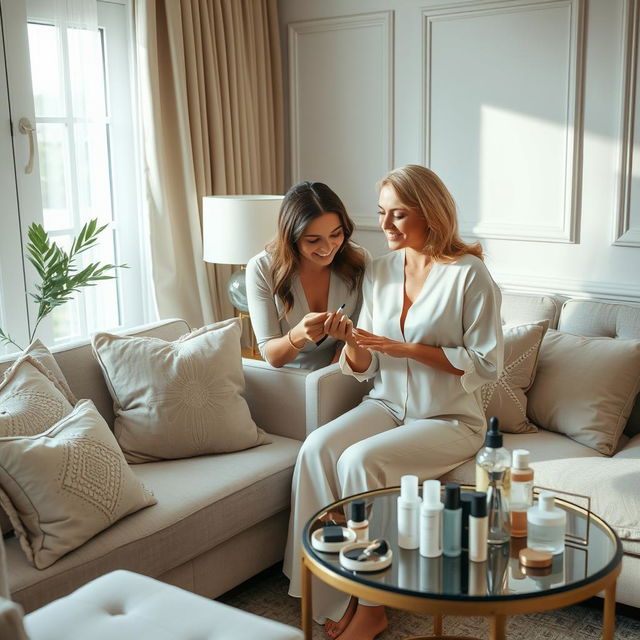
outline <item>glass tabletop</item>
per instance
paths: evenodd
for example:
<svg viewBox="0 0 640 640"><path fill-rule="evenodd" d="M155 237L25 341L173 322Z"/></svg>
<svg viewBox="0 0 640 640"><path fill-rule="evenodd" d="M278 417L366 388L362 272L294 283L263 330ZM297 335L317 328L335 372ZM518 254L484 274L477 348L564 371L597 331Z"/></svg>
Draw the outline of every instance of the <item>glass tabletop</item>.
<svg viewBox="0 0 640 640"><path fill-rule="evenodd" d="M306 553L329 571L357 582L393 592L436 599L487 600L504 600L534 597L573 589L597 580L612 571L621 562L622 548L618 537L606 523L583 508L557 498L555 503L567 511L567 530L580 538L588 538L588 544L566 542L564 553L554 555L551 568L534 570L524 568L519 561L519 551L526 546L526 538L511 538L511 542L500 545L489 544L487 561L480 563L469 561L466 549L457 557L424 558L417 549L409 550L397 547L397 502L399 487L364 493L335 503L317 514L307 523L303 535L303 542ZM391 564L387 569L374 573L350 571L340 565L338 553L326 553L316 550L311 543L311 533L330 519L336 521L349 512L349 503L356 499L365 499L370 539L384 538L394 553ZM463 492L472 490L464 487Z"/></svg>

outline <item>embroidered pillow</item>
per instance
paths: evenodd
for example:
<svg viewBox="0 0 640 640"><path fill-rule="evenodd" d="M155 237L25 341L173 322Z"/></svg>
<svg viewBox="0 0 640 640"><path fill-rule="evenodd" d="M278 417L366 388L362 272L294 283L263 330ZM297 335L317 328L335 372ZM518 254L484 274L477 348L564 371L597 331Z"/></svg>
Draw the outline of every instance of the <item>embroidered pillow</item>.
<svg viewBox="0 0 640 640"><path fill-rule="evenodd" d="M135 476L127 464L111 431L90 400L80 400L72 412L45 432L34 436L12 436L0 438L0 503L8 512L25 554L37 569L43 569L54 563L58 558L79 546L121 518L142 508L156 503L155 499Z"/></svg>
<svg viewBox="0 0 640 640"><path fill-rule="evenodd" d="M56 383L62 391L68 401L72 406L76 404L77 400L70 388L66 379L53 355L49 350L39 339L36 339L24 350L23 355L29 355L39 362L46 371L48 376L54 378Z"/></svg>
<svg viewBox="0 0 640 640"><path fill-rule="evenodd" d="M481 394L486 417L497 416L502 431L510 433L529 433L537 431L537 427L527 419L527 392L533 383L535 376L540 344L548 327L548 321L504 327L504 367L497 382L482 385Z"/></svg>
<svg viewBox="0 0 640 640"><path fill-rule="evenodd" d="M120 336L104 333L93 335L92 344L114 402L114 432L127 460L133 464L155 460L181 458L205 454L231 452L270 442L265 433L255 425L243 395L245 385L242 367L240 342L241 326L238 317L195 330L173 342L151 337Z"/></svg>

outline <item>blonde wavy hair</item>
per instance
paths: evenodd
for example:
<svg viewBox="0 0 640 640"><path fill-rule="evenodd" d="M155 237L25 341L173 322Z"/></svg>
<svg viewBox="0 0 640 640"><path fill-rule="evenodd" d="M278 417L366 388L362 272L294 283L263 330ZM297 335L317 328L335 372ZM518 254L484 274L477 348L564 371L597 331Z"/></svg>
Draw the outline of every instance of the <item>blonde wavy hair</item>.
<svg viewBox="0 0 640 640"><path fill-rule="evenodd" d="M431 170L419 165L406 165L392 171L378 183L378 193L385 185L391 185L395 190L398 197L405 206L419 210L427 221L427 238L422 252L434 260L442 262L451 262L464 255L471 254L483 260L483 252L480 243L468 244L461 239L458 232L457 211L454 199L440 178Z"/></svg>

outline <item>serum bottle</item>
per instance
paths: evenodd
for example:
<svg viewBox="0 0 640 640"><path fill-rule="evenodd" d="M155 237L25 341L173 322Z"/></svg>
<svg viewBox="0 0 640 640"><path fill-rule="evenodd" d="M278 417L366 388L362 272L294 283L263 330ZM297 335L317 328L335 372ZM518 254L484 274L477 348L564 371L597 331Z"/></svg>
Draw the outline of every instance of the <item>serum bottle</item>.
<svg viewBox="0 0 640 640"><path fill-rule="evenodd" d="M544 490L538 497L538 503L528 509L527 514L528 527L527 536L527 547L539 551L550 551L553 555L564 553L564 542L566 526L566 512L555 506L555 494Z"/></svg>
<svg viewBox="0 0 640 640"><path fill-rule="evenodd" d="M487 498L485 492L476 492L472 493L471 510L469 517L469 560L473 562L483 562L487 560L488 535Z"/></svg>
<svg viewBox="0 0 640 640"><path fill-rule="evenodd" d="M397 500L398 544L399 548L410 549L417 549L419 546L419 526L421 499L418 494L418 477L414 475L405 475L401 477L401 488L400 495Z"/></svg>
<svg viewBox="0 0 640 640"><path fill-rule="evenodd" d="M533 486L534 472L529 466L529 451L524 449L517 449L513 451L513 460L511 472L510 514L511 520L511 537L523 538L527 536L527 510L533 505Z"/></svg>
<svg viewBox="0 0 640 640"><path fill-rule="evenodd" d="M356 542L364 542L369 540L369 523L365 515L365 501L361 499L351 502L350 507L350 518L347 523L348 528L352 530L356 535Z"/></svg>
<svg viewBox="0 0 640 640"><path fill-rule="evenodd" d="M462 509L460 503L460 486L456 483L445 483L445 497L443 515L443 552L445 556L451 557L455 557L461 554Z"/></svg>
<svg viewBox="0 0 640 640"><path fill-rule="evenodd" d="M444 506L440 499L440 482L437 480L428 480L423 483L423 500L420 512L420 535L419 554L430 559L442 555L442 512Z"/></svg>
<svg viewBox="0 0 640 640"><path fill-rule="evenodd" d="M476 454L476 491L486 492L489 484L489 471L503 470L501 484L504 496L508 498L510 493L510 470L511 456L506 448L503 447L503 436L499 429L499 420L495 417L490 417L488 429L485 439L485 446Z"/></svg>

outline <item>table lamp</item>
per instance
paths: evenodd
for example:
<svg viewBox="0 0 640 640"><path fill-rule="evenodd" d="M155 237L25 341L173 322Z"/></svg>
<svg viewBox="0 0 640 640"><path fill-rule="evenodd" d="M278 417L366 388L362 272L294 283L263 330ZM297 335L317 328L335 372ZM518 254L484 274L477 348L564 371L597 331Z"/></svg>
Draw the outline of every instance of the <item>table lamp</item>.
<svg viewBox="0 0 640 640"><path fill-rule="evenodd" d="M240 313L240 317L248 317L248 309L244 267L251 257L261 252L267 243L275 237L277 230L277 221L283 196L279 195L238 195L234 196L203 196L203 258L206 262L219 264L240 265L241 269L234 271L227 284L227 293L230 301Z"/></svg>

